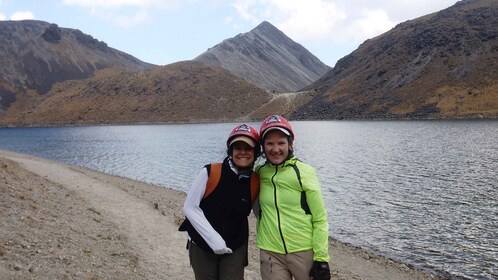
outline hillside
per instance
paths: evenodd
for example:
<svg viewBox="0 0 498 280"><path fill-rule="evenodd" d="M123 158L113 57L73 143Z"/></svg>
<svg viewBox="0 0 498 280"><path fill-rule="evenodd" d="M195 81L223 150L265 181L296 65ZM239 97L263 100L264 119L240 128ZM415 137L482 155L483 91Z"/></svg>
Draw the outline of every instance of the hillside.
<svg viewBox="0 0 498 280"><path fill-rule="evenodd" d="M184 61L144 71L128 71L120 69L108 69L97 71L92 78L84 80L75 80L58 83L44 96L35 95L27 96L12 105L0 121L0 125L20 126L41 125L90 124L165 122L210 122L235 120L251 113L253 108L257 108L270 101L270 95L265 91L252 85L222 68L210 66L200 62Z"/></svg>
<svg viewBox="0 0 498 280"><path fill-rule="evenodd" d="M208 122L260 120L270 114L280 114L297 120L326 119L417 119L498 118L498 1L484 0L466 0L444 10L402 23L386 33L366 41L350 54L338 61L335 67L330 69L268 22L263 22L251 31L226 40L191 61L183 61L160 67L145 63L81 32L40 21L0 22L0 126L72 125L77 124L117 124L159 122Z"/></svg>
<svg viewBox="0 0 498 280"><path fill-rule="evenodd" d="M338 61L335 67L320 79L305 89L317 92L313 100L293 113L291 118L300 119L398 118L498 118L498 1L486 0L468 0L459 2L451 7L436 13L402 23L391 30L375 38L366 41L354 52Z"/></svg>
<svg viewBox="0 0 498 280"><path fill-rule="evenodd" d="M145 63L129 55L109 47L104 43L78 30L64 28L41 21L0 21L0 58L5 62L0 68L3 79L0 83L0 126L26 126L161 122L206 122L260 119L275 112L288 115L298 107L309 101L312 97L309 93L271 94L224 69L198 61L184 61L160 67ZM294 43L270 24L265 23L260 25L257 32L271 37L273 33L281 43L295 47ZM279 58L284 66L286 58L280 54ZM299 46L299 52L310 54ZM308 61L310 68L315 58Z"/></svg>
<svg viewBox="0 0 498 280"><path fill-rule="evenodd" d="M75 79L83 79L91 77L94 71L111 67L120 67L131 70L142 70L154 67L153 65L143 62L125 53L109 47L106 43L95 39L91 36L74 29L62 28L57 25L41 21L27 20L23 21L0 21L0 74L2 78L0 82L0 113L7 108L19 98L27 94L41 95L46 94L56 82Z"/></svg>
<svg viewBox="0 0 498 280"><path fill-rule="evenodd" d="M302 46L292 40L266 20L249 32L225 40L194 59L196 61L200 61L224 68L261 88L275 92L294 92L314 82L331 69Z"/></svg>

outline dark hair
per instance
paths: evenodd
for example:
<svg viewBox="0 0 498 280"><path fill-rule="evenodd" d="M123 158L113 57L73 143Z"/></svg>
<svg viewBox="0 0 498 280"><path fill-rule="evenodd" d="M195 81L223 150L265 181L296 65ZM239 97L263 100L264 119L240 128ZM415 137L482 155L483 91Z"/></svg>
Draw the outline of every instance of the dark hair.
<svg viewBox="0 0 498 280"><path fill-rule="evenodd" d="M253 149L254 151L254 160L255 162L260 155L261 157L262 152L261 151L261 145L257 144L256 145ZM227 153L228 157L231 157L233 152L233 144L227 148Z"/></svg>

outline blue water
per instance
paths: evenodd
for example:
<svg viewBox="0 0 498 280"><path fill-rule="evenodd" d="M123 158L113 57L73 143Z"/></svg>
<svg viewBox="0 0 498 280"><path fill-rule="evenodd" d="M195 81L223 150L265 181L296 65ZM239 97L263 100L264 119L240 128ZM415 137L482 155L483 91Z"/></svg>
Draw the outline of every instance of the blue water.
<svg viewBox="0 0 498 280"><path fill-rule="evenodd" d="M455 279L498 279L498 121L326 121L320 122L292 122L296 135L295 146L296 156L317 168L329 216L330 235L334 238L423 269L427 269ZM108 126L34 128L0 128L0 149L19 152L86 167L114 175L123 176L162 186L187 191L194 177L205 163L222 160L226 153L224 145L228 133L234 124L219 124Z"/></svg>

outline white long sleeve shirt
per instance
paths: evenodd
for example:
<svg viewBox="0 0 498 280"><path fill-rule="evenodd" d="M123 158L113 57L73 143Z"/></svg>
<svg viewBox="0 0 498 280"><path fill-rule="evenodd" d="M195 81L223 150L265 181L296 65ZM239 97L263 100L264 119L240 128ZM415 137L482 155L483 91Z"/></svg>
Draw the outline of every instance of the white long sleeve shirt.
<svg viewBox="0 0 498 280"><path fill-rule="evenodd" d="M204 195L208 178L208 173L206 168L204 167L199 173L192 185L187 195L183 209L185 215L196 230L216 254L223 254L232 253L232 249L228 248L225 241L218 232L214 229L205 216L203 211L200 207L200 203ZM236 169L231 165L232 170L237 173Z"/></svg>

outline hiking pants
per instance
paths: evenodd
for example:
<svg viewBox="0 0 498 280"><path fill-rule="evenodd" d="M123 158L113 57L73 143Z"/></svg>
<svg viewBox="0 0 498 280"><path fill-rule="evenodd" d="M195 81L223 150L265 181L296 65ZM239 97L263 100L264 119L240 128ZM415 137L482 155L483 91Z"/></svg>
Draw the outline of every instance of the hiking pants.
<svg viewBox="0 0 498 280"><path fill-rule="evenodd" d="M310 278L309 273L313 264L313 251L309 250L287 254L281 254L269 252L270 251L260 250L260 268L262 280L293 280L292 276L296 280L309 280Z"/></svg>
<svg viewBox="0 0 498 280"><path fill-rule="evenodd" d="M196 280L244 280L244 269L247 262L247 244L242 246L238 249L234 250L232 254L217 255L210 251L205 250L192 242L189 242L189 259L195 275Z"/></svg>

